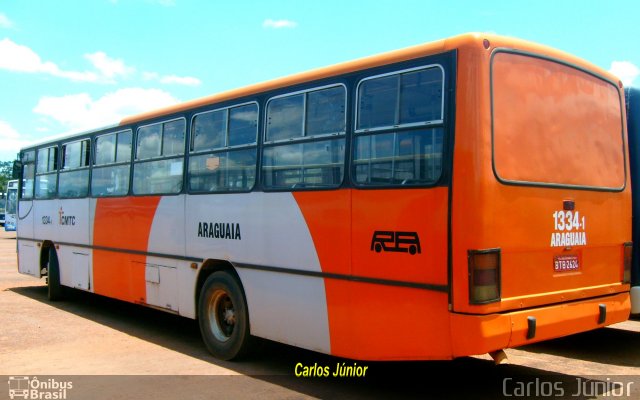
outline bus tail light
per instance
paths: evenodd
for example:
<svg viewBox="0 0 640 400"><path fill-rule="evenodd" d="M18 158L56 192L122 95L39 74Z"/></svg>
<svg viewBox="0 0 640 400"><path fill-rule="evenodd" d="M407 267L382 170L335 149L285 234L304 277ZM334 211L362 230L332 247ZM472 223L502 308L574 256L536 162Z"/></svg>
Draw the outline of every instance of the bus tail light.
<svg viewBox="0 0 640 400"><path fill-rule="evenodd" d="M622 275L622 283L630 283L631 281L632 254L633 244L629 242L624 244L623 266Z"/></svg>
<svg viewBox="0 0 640 400"><path fill-rule="evenodd" d="M500 249L488 249L484 250L468 250L469 277L469 299L471 304L481 304L500 301L500 274L501 256Z"/></svg>

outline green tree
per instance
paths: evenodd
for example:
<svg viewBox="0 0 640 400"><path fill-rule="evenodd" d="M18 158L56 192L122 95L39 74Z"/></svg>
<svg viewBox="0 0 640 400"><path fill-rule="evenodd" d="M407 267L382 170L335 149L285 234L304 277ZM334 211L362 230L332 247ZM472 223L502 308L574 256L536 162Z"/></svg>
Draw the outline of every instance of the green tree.
<svg viewBox="0 0 640 400"><path fill-rule="evenodd" d="M13 178L13 171L14 161L0 161L0 193L5 193L7 186L7 182Z"/></svg>

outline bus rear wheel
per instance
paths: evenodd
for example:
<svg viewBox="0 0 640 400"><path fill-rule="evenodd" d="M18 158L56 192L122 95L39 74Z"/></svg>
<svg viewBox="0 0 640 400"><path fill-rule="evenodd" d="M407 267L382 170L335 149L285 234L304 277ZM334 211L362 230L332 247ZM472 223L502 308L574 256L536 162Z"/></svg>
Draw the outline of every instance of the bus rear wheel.
<svg viewBox="0 0 640 400"><path fill-rule="evenodd" d="M48 258L47 275L48 286L48 299L51 301L58 301L64 298L63 288L60 282L60 276L58 259L56 250L51 246L48 250Z"/></svg>
<svg viewBox="0 0 640 400"><path fill-rule="evenodd" d="M245 298L239 283L235 277L224 271L217 271L210 275L206 280L201 290L198 305L198 316L201 333L205 344L210 353L219 359L228 360L239 358L247 352L251 342L248 314Z"/></svg>

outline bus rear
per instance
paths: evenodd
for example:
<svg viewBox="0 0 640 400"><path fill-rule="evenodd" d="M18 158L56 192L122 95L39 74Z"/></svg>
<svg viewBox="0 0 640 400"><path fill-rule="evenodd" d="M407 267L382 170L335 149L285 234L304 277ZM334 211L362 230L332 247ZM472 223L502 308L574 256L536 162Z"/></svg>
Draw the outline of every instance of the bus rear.
<svg viewBox="0 0 640 400"><path fill-rule="evenodd" d="M475 80L481 89L477 94L458 91L452 208L452 324L454 355L478 353L480 349L491 351L596 328L626 320L629 314L629 272L631 256L631 193L627 178L627 163L622 88L614 77L578 59L544 47L518 41L502 46L499 37L485 42L482 50L460 50L460 65L478 56L486 61L475 73L460 74L460 80Z"/></svg>

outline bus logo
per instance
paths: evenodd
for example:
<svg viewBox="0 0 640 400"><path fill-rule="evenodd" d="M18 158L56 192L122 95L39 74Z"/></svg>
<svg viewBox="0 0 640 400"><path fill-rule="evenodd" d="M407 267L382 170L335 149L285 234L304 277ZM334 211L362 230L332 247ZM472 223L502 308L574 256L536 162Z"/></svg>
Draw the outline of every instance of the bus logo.
<svg viewBox="0 0 640 400"><path fill-rule="evenodd" d="M379 253L382 251L397 252L407 252L414 256L417 253L421 253L421 248L419 238L416 232L375 231L372 238L370 250Z"/></svg>

